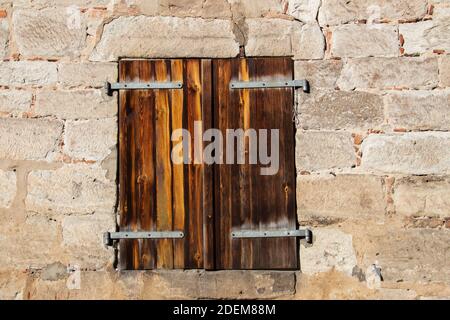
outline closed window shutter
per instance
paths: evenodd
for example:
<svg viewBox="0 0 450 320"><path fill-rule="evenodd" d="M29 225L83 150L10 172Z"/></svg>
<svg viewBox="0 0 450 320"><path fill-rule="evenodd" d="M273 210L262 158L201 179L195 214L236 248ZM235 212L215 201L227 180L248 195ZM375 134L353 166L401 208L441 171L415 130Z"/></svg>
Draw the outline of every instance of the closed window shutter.
<svg viewBox="0 0 450 320"><path fill-rule="evenodd" d="M119 243L119 262L122 269L297 269L297 242L295 238L232 239L231 232L238 230L291 230L296 229L294 143L294 129L292 121L293 88L229 89L230 81L293 79L291 58L269 58L235 59L121 60L119 64L119 82L159 82L182 81L183 89L121 90L119 94L119 155L120 231L184 231L184 239L121 239ZM279 129L280 139L280 161L278 174L264 176L259 173L262 165L236 164L174 164L171 160L171 154L174 144L170 136L175 129L185 128L192 134L189 149L190 159L194 158L194 121L203 121L203 132L209 128L217 128L222 131L226 143L226 129ZM202 151L206 143L197 141Z"/></svg>

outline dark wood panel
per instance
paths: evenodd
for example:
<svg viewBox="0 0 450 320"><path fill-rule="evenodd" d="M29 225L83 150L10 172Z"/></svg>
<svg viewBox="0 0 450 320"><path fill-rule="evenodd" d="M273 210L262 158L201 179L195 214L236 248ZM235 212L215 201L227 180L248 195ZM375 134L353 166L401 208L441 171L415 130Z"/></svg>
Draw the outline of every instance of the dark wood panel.
<svg viewBox="0 0 450 320"><path fill-rule="evenodd" d="M279 129L279 171L273 175L261 175L260 168L267 167L258 161L258 165L249 165L249 159L247 155L245 164L224 164L216 166L216 210L215 214L217 238L216 251L218 269L296 269L298 264L296 238L231 239L231 230L269 230L296 229L295 197L294 130L292 120L293 88L275 89L229 90L230 80L264 80L269 81L275 78L292 79L292 60L287 58L257 58L247 59L215 60L213 63L214 79L221 82L214 86L215 105L214 103L215 124L222 132L226 140L226 129L251 128L256 130L269 129L268 140L270 146L270 129ZM249 153L249 139L245 140L245 153ZM235 144L234 152L235 162L237 149ZM224 159L228 158L225 151ZM269 149L269 155L273 151Z"/></svg>
<svg viewBox="0 0 450 320"><path fill-rule="evenodd" d="M185 232L185 239L141 240L120 240L120 269L141 269L204 268L204 240L203 235L204 201L209 201L204 195L204 183L210 183L204 176L202 163L174 164L171 160L171 153L177 141L171 142L172 131L181 128L188 129L192 134L189 153L193 158L194 146L194 121L202 121L204 113L210 117L211 111L203 109L203 104L211 100L209 84L202 85L202 77L210 77L210 69L203 68L200 59L188 60L122 60L119 65L121 82L184 81L184 90L122 90L119 95L119 134L120 224L120 231L158 231L181 230ZM203 151L203 143L200 136L198 149ZM210 261L210 267L214 265L214 261ZM210 96L204 98L204 93Z"/></svg>

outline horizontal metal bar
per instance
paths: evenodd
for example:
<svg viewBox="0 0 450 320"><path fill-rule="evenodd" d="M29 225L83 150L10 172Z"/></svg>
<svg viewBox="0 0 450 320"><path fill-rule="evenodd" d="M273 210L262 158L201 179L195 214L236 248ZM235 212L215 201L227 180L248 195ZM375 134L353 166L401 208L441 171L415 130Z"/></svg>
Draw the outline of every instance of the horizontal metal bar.
<svg viewBox="0 0 450 320"><path fill-rule="evenodd" d="M106 91L108 95L112 96L112 91L119 90L134 90L157 89L180 89L183 87L183 83L179 81L173 82L127 82L111 83L107 82L105 86Z"/></svg>
<svg viewBox="0 0 450 320"><path fill-rule="evenodd" d="M306 238L307 242L310 242L312 239L312 232L308 228L303 230L269 230L265 231L253 230L249 230L233 231L231 234L232 238L264 238L285 237L299 237Z"/></svg>
<svg viewBox="0 0 450 320"><path fill-rule="evenodd" d="M104 234L104 241L106 245L111 245L113 240L128 239L180 239L184 237L184 232L180 231L150 231L146 232L108 232Z"/></svg>
<svg viewBox="0 0 450 320"><path fill-rule="evenodd" d="M272 88L277 88L292 87L297 88L302 87L305 92L309 92L309 84L307 80L280 80L276 81L254 81L230 82L230 89L249 89Z"/></svg>

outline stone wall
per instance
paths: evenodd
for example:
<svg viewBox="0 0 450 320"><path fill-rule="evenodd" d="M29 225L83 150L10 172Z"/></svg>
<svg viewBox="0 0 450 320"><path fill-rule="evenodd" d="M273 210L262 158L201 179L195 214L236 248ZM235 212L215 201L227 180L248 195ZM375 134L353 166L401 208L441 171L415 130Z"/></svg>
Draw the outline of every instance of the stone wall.
<svg viewBox="0 0 450 320"><path fill-rule="evenodd" d="M413 299L450 296L450 1L444 0L112 0L0 0L0 96L0 299L81 298L394 298ZM119 57L236 57L241 51L250 56L293 56L296 78L311 80L311 94L298 93L296 149L298 218L301 225L314 228L314 245L300 244L301 272L214 272L194 271L118 272L114 270L116 252L102 245L101 234L116 227L117 97L106 97L101 89L105 80L116 81Z"/></svg>

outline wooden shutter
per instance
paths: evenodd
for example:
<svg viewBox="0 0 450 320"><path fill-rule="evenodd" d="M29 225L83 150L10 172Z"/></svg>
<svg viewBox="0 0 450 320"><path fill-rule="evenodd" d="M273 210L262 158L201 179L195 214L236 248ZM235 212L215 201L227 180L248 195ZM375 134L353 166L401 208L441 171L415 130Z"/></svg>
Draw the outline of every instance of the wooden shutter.
<svg viewBox="0 0 450 320"><path fill-rule="evenodd" d="M224 164L216 166L215 180L216 190L215 202L216 230L216 268L221 269L294 269L298 268L297 255L297 239L290 238L231 239L230 235L232 231L244 230L296 230L295 182L295 157L294 128L292 120L293 88L235 89L230 89L230 81L258 81L293 80L293 67L291 58L254 58L252 59L226 59L213 61L214 81L214 102L215 126L220 129L225 137L225 130L238 128L271 129L279 129L280 143L280 161L278 174L272 175L260 175L261 165L230 165Z"/></svg>
<svg viewBox="0 0 450 320"><path fill-rule="evenodd" d="M207 258L213 255L212 246L204 243L212 243L212 233L204 233L203 229L207 222L204 215L212 212L209 191L212 171L200 164L176 165L171 162L171 153L172 147L171 132L180 127L193 132L194 121L202 121L208 126L211 107L210 82L210 61L206 60L191 59L189 60L121 60L119 66L119 82L157 82L180 81L184 83L183 89L163 90L124 90L120 92L119 132L120 217L120 231L184 231L185 235L184 239L140 240L120 240L120 269L189 268L206 268L212 263ZM194 145L193 141L190 145L190 155L192 156ZM202 87L202 83L208 83L208 87Z"/></svg>
<svg viewBox="0 0 450 320"><path fill-rule="evenodd" d="M295 238L231 239L231 230L291 230L296 228L294 144L294 130L292 119L293 89L229 89L229 81L292 79L293 66L290 58L260 58L252 59L121 60L119 66L119 82L183 81L183 89L145 90L120 90L119 125L120 231L185 231L184 239L144 240L120 240L120 269L191 268L218 269L297 269L297 242ZM222 130L225 142L225 129L280 129L280 171L272 176L260 176L260 165L233 165L173 164L170 157L172 149L171 134L176 128L184 128L194 133L194 121L203 120L203 130L213 127ZM189 154L193 157L194 142L192 133Z"/></svg>

